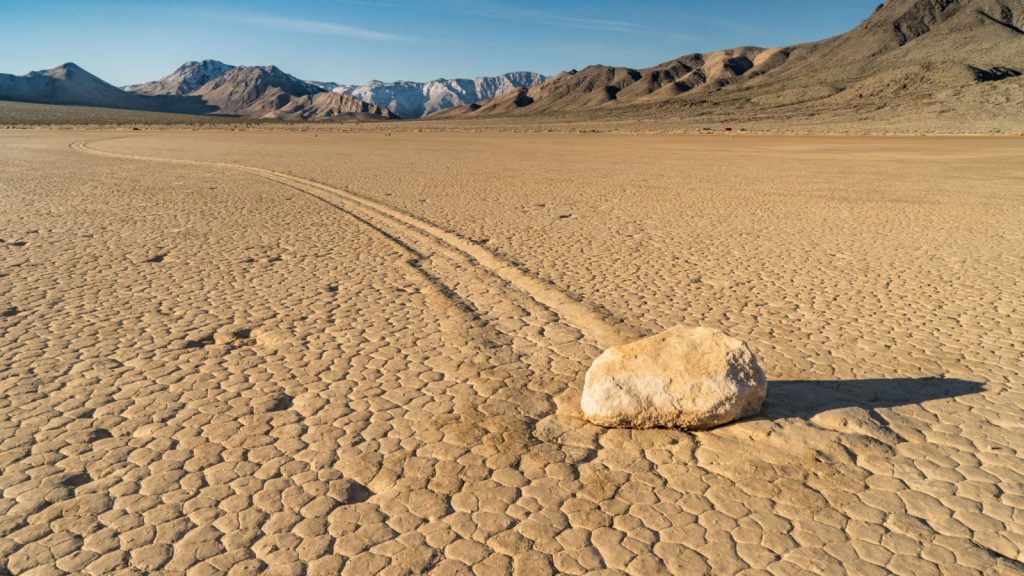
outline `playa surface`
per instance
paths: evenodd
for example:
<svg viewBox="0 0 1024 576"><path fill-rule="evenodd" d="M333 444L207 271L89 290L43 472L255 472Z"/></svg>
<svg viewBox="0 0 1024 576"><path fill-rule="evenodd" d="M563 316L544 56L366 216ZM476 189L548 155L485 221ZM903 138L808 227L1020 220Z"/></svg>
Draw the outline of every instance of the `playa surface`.
<svg viewBox="0 0 1024 576"><path fill-rule="evenodd" d="M89 131L6 130L0 138L0 573L22 574L374 574L715 573L1020 574L1024 563L1024 138L711 136L598 134ZM602 348L682 323L722 329L749 342L769 376L768 399L760 416L706 432L605 430L578 418L583 374Z"/></svg>

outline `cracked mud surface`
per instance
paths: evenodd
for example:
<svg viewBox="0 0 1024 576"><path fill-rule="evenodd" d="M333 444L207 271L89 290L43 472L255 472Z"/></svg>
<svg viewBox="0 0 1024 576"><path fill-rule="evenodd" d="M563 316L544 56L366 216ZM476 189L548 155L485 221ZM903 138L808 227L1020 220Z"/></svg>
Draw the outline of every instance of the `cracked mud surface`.
<svg viewBox="0 0 1024 576"><path fill-rule="evenodd" d="M428 134L360 135L173 133L139 135L9 131L0 137L0 573L273 574L736 573L1019 574L1024 558L1022 291L1024 145L1013 139L723 138L609 135ZM762 416L705 433L606 431L577 419L582 375L602 346L683 322L720 327L751 342L771 380Z"/></svg>

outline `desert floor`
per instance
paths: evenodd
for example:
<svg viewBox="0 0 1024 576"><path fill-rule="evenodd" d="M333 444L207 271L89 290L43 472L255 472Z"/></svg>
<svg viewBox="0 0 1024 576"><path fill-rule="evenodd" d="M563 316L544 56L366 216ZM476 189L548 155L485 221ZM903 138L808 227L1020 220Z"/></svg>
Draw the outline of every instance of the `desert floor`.
<svg viewBox="0 0 1024 576"><path fill-rule="evenodd" d="M0 574L182 573L367 574L715 573L1021 574L1024 563L1024 138L713 136L590 134L109 132L6 130L0 141ZM604 430L578 419L583 373L603 346L679 324L715 326L749 341L770 377L768 401L759 417L706 432Z"/></svg>

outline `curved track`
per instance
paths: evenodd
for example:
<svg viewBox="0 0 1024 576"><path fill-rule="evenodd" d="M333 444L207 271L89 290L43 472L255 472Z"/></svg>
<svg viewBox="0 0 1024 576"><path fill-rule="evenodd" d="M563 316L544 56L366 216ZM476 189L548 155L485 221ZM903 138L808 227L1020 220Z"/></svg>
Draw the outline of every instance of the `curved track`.
<svg viewBox="0 0 1024 576"><path fill-rule="evenodd" d="M390 239L415 252L439 254L455 262L470 263L540 304L580 330L603 349L641 337L636 331L619 323L612 323L595 310L573 298L552 285L531 275L488 249L421 219L376 201L346 190L304 178L266 169L230 163L165 158L117 153L89 147L97 142L78 141L69 145L73 150L114 158L220 168L245 173L287 186L326 203L355 217Z"/></svg>

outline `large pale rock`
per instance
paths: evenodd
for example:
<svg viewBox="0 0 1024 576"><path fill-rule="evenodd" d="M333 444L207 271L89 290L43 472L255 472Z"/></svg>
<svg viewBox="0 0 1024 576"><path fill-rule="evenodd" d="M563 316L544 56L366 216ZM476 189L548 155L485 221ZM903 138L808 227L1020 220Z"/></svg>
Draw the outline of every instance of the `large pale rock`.
<svg viewBox="0 0 1024 576"><path fill-rule="evenodd" d="M697 327L677 326L659 334L627 344L610 348L597 358L587 372L581 405L585 416L592 423L606 427L707 429L756 413L761 407L767 392L766 378L754 355L744 342L717 330Z"/></svg>

